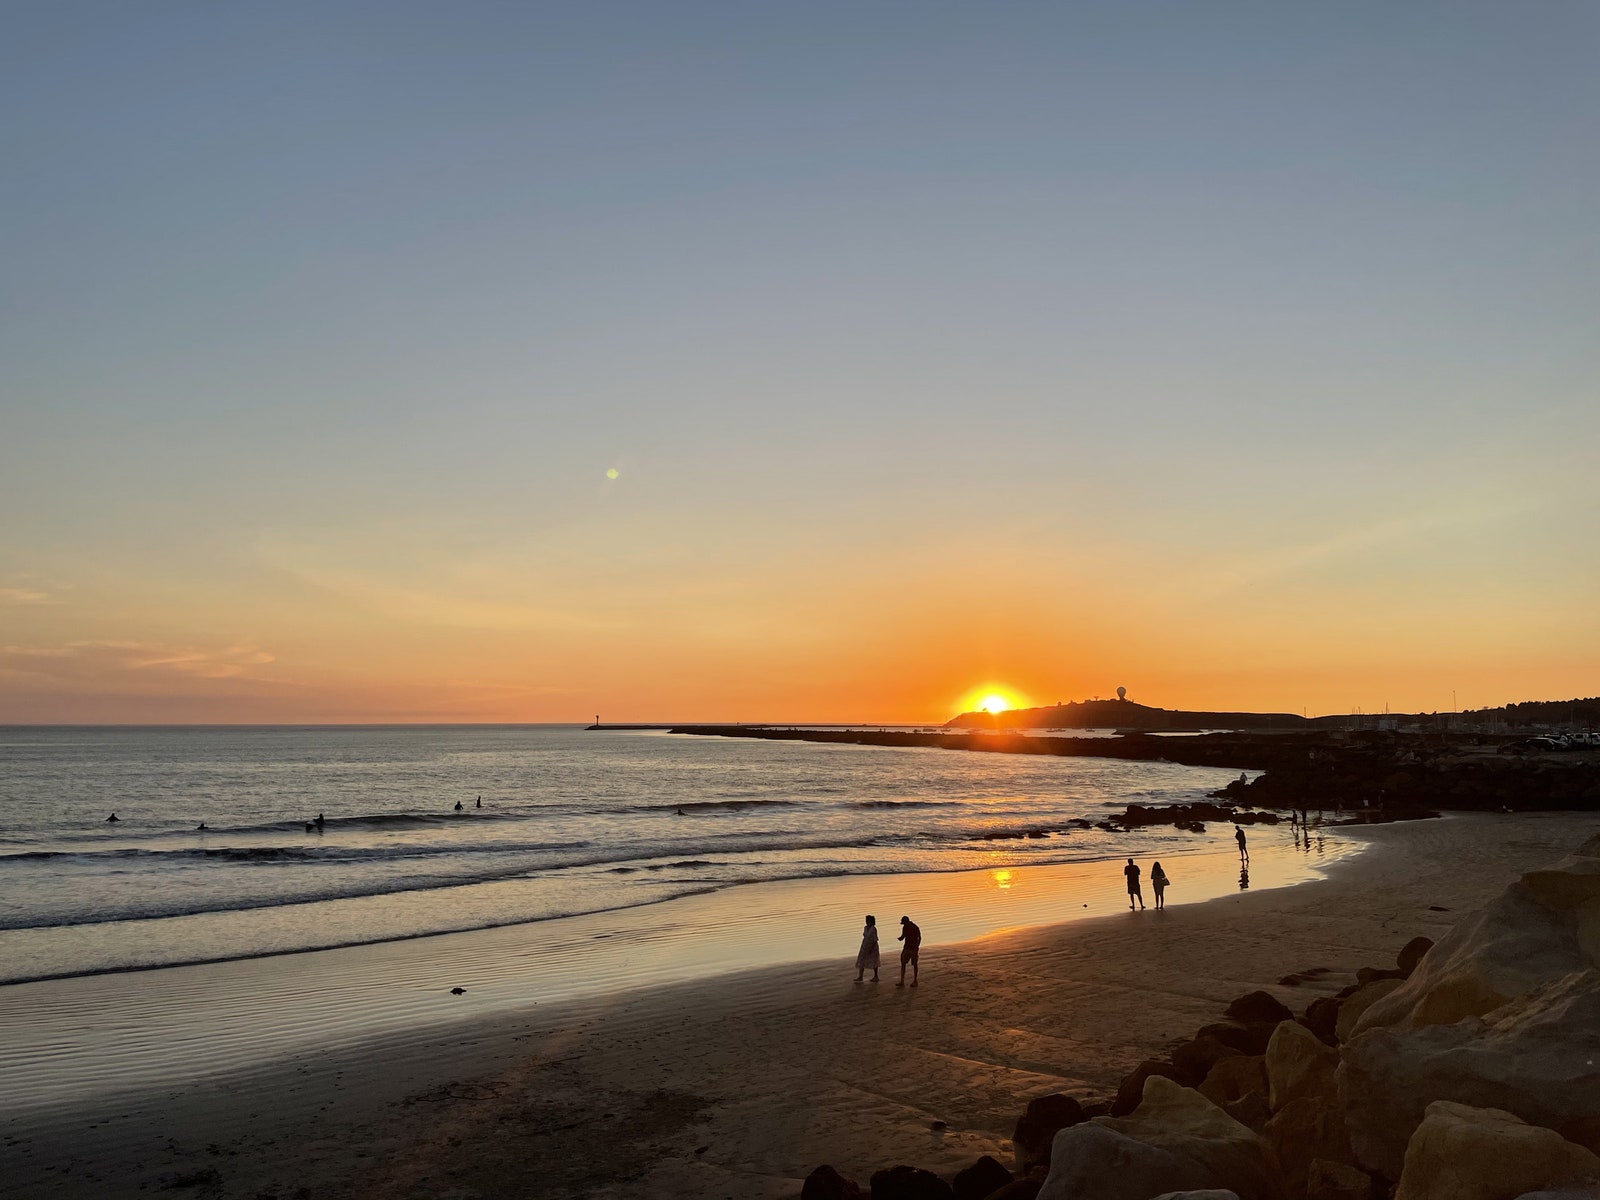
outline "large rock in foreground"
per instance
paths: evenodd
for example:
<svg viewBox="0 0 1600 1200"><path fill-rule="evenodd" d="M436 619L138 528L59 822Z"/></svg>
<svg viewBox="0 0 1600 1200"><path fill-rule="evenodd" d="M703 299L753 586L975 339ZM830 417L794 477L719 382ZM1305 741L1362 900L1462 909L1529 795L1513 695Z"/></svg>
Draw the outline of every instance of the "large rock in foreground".
<svg viewBox="0 0 1600 1200"><path fill-rule="evenodd" d="M1040 1200L1147 1200L1168 1191L1230 1189L1242 1200L1279 1200L1282 1194L1275 1162L1263 1140L1197 1092L1157 1075L1145 1080L1143 1098L1136 1111L1125 1117L1103 1117L1060 1131L1053 1144L1050 1171L1039 1193Z"/></svg>
<svg viewBox="0 0 1600 1200"><path fill-rule="evenodd" d="M1551 870L1528 873L1480 913L1460 923L1424 956L1409 980L1367 1008L1344 1047L1337 1078L1340 1102L1359 1164L1390 1178L1399 1177L1408 1144L1432 1101L1443 1100L1509 1112L1524 1121L1553 1128L1600 1114L1600 857L1600 839L1591 839L1582 852Z"/></svg>
<svg viewBox="0 0 1600 1200"><path fill-rule="evenodd" d="M1509 1113L1441 1101L1432 1103L1408 1146L1395 1200L1511 1200L1529 1191L1600 1182L1600 1157L1565 1140L1551 1130L1528 1125Z"/></svg>
<svg viewBox="0 0 1600 1200"><path fill-rule="evenodd" d="M1339 1065L1339 1054L1320 1040L1312 1031L1293 1021L1284 1021L1274 1032L1267 1048L1265 1066L1270 1088L1270 1104L1274 1113L1296 1099L1311 1098L1332 1100L1336 1093L1336 1072Z"/></svg>

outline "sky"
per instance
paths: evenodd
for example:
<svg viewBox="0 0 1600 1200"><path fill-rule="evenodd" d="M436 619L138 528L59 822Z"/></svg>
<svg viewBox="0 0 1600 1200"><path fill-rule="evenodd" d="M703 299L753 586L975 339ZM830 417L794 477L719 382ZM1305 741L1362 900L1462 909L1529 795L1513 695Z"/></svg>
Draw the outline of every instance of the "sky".
<svg viewBox="0 0 1600 1200"><path fill-rule="evenodd" d="M583 3L39 3L0 12L0 722L941 721L996 690L1017 705L1113 695L1168 707L1324 712L1428 711L1600 693L1600 8L1588 3Z"/></svg>

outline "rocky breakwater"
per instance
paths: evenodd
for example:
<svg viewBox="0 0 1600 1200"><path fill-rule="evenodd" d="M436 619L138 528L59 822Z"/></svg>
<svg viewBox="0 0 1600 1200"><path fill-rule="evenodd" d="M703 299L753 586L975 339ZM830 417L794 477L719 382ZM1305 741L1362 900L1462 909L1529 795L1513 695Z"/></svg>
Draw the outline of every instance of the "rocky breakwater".
<svg viewBox="0 0 1600 1200"><path fill-rule="evenodd" d="M805 1182L804 1200L857 1196L983 1200L1565 1200L1600 1199L1600 835L1563 862L1527 875L1436 944L1416 937L1401 948L1392 967L1364 967L1342 991L1313 999L1298 1015L1268 991L1249 993L1163 1059L1139 1063L1110 1100L1053 1095L1034 1100L1016 1124L1013 1171L987 1157L949 1180L904 1165L876 1173L867 1190L823 1167ZM1328 974L1314 968L1279 980L1280 992Z"/></svg>
<svg viewBox="0 0 1600 1200"><path fill-rule="evenodd" d="M1590 810L1600 806L1600 752L1513 753L1486 746L1401 734L1375 733L1350 735L1288 736L1255 757L1265 773L1249 781L1234 781L1213 795L1239 803L1268 807L1310 809L1391 817L1423 814L1435 810L1476 811L1523 811Z"/></svg>
<svg viewBox="0 0 1600 1200"><path fill-rule="evenodd" d="M1372 1002L1349 1027L1338 1073L1339 1099L1355 1154L1368 1168L1402 1178L1441 1153L1446 1128L1475 1143L1502 1145L1506 1155L1528 1152L1547 1162L1569 1162L1600 1173L1600 1008L1600 836L1595 836L1563 863L1525 875L1481 912L1461 922L1429 952L1409 979ZM1547 1134L1516 1129L1522 1123L1558 1136L1566 1145L1547 1147ZM1408 1198L1437 1194L1411 1189Z"/></svg>

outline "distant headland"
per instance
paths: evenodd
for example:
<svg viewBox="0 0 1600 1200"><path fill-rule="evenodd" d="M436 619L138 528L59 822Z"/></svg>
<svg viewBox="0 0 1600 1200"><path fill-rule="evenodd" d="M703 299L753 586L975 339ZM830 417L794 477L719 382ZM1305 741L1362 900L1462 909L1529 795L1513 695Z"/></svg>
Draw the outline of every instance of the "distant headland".
<svg viewBox="0 0 1600 1200"><path fill-rule="evenodd" d="M1593 729L1600 726L1600 697L1562 701L1535 701L1462 712L1426 713L1358 713L1311 716L1284 712L1190 711L1147 706L1124 698L1075 701L1050 706L962 713L944 724L949 729L1022 730L1107 729L1176 732L1264 730L1376 730L1430 732L1446 727L1486 732L1541 729Z"/></svg>

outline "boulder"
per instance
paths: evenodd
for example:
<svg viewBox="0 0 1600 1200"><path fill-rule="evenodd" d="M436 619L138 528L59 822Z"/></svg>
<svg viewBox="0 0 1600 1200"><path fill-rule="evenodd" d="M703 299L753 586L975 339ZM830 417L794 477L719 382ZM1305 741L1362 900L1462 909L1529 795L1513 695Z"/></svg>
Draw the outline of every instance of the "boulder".
<svg viewBox="0 0 1600 1200"><path fill-rule="evenodd" d="M1341 1103L1360 1165L1391 1178L1398 1177L1407 1143L1433 1100L1504 1110L1526 1121L1554 1129L1600 1111L1600 857L1582 851L1554 867L1526 874L1481 911L1461 921L1426 954L1407 981L1365 1009L1344 1046L1339 1076Z"/></svg>
<svg viewBox="0 0 1600 1200"><path fill-rule="evenodd" d="M1324 1043L1331 1046L1337 1044L1336 1027L1341 1001L1333 997L1319 997L1310 1003L1299 1022L1314 1033Z"/></svg>
<svg viewBox="0 0 1600 1200"><path fill-rule="evenodd" d="M1221 1059L1212 1068L1197 1090L1213 1103L1221 1107L1240 1099L1247 1094L1256 1093L1265 1096L1269 1094L1264 1055L1237 1055Z"/></svg>
<svg viewBox="0 0 1600 1200"><path fill-rule="evenodd" d="M1335 1027L1336 1038L1342 1043L1348 1040L1356 1030L1358 1023L1370 1007L1403 986L1403 981L1394 977L1378 979L1365 983L1341 1004Z"/></svg>
<svg viewBox="0 0 1600 1200"><path fill-rule="evenodd" d="M1239 997L1230 1003L1224 1014L1232 1020L1244 1022L1261 1021L1275 1023L1291 1019L1293 1015L1283 1003L1265 991L1257 990Z"/></svg>
<svg viewBox="0 0 1600 1200"><path fill-rule="evenodd" d="M1177 1047L1171 1055L1175 1078L1186 1086L1195 1087L1202 1083L1214 1066L1223 1059L1240 1055L1239 1051L1211 1037L1198 1037Z"/></svg>
<svg viewBox="0 0 1600 1200"><path fill-rule="evenodd" d="M1532 872L1516 882L1480 912L1461 921L1431 949L1402 986L1368 1009L1361 1022L1362 1030L1393 1027L1417 1028L1452 1024L1470 1017L1481 1017L1568 974L1600 965L1600 941L1586 946L1579 932L1600 921L1600 902L1591 900L1569 908L1569 903L1592 887L1600 889L1600 858L1578 857L1568 860L1563 870ZM1568 886L1555 882L1555 876L1569 873L1581 882Z"/></svg>
<svg viewBox="0 0 1600 1200"><path fill-rule="evenodd" d="M1341 1112L1332 1095L1319 1096L1303 1096L1292 1100L1277 1111L1264 1128L1263 1137L1272 1149L1289 1195L1298 1196L1307 1190L1311 1165L1317 1160L1353 1165L1353 1155Z"/></svg>
<svg viewBox="0 0 1600 1200"><path fill-rule="evenodd" d="M1143 1099L1132 1116L1099 1118L1059 1132L1053 1145L1051 1170L1039 1195L1042 1200L1076 1200L1083 1196L1099 1200L1144 1200L1167 1191L1230 1189L1242 1200L1278 1200L1281 1194L1276 1166L1264 1141L1195 1091L1164 1077L1152 1075L1146 1081Z"/></svg>
<svg viewBox="0 0 1600 1200"><path fill-rule="evenodd" d="M1171 1063L1158 1060L1144 1060L1123 1080L1112 1103L1109 1114L1113 1117L1125 1116L1133 1112L1142 1100L1146 1081L1153 1076L1175 1079L1175 1072Z"/></svg>
<svg viewBox="0 0 1600 1200"><path fill-rule="evenodd" d="M1433 1025L1418 1029L1380 1028L1364 1032L1344 1047L1338 1077L1340 1100L1359 1163L1390 1178L1398 1177L1407 1144L1431 1101L1444 1100L1507 1111L1528 1122L1553 1128L1600 1112L1600 970L1578 971L1496 1010L1488 1019L1469 1018L1452 1025Z"/></svg>
<svg viewBox="0 0 1600 1200"><path fill-rule="evenodd" d="M957 1173L953 1180L952 1189L956 1200L984 1200L996 1191L1014 1182L1012 1173L992 1157L986 1155L981 1157L972 1165Z"/></svg>
<svg viewBox="0 0 1600 1200"><path fill-rule="evenodd" d="M1432 939L1422 936L1411 938L1397 955L1397 965L1406 977L1410 976L1434 944Z"/></svg>
<svg viewBox="0 0 1600 1200"><path fill-rule="evenodd" d="M1059 1130L1083 1122L1085 1115L1077 1099L1056 1093L1031 1100L1024 1113L1018 1120L1012 1136L1017 1174L1026 1174L1036 1164L1049 1165L1052 1141Z"/></svg>
<svg viewBox="0 0 1600 1200"><path fill-rule="evenodd" d="M872 1200L954 1200L954 1194L949 1184L931 1172L904 1164L872 1174L870 1193Z"/></svg>
<svg viewBox="0 0 1600 1200"><path fill-rule="evenodd" d="M1346 1164L1317 1159L1311 1163L1306 1180L1306 1200L1373 1200L1384 1193L1376 1189L1372 1178L1357 1168Z"/></svg>
<svg viewBox="0 0 1600 1200"><path fill-rule="evenodd" d="M800 1200L852 1200L862 1195L859 1186L853 1181L843 1176L834 1167L825 1164L813 1170L803 1183Z"/></svg>
<svg viewBox="0 0 1600 1200"><path fill-rule="evenodd" d="M1442 1101L1432 1103L1407 1147L1395 1200L1503 1200L1536 1190L1600 1180L1600 1157L1561 1138L1552 1130L1526 1124L1511 1113Z"/></svg>
<svg viewBox="0 0 1600 1200"><path fill-rule="evenodd" d="M1331 1103L1336 1095L1336 1072L1339 1065L1339 1054L1302 1025L1291 1020L1279 1024L1268 1046L1264 1061L1269 1084L1269 1102L1274 1113L1296 1098L1311 1097Z"/></svg>
<svg viewBox="0 0 1600 1200"><path fill-rule="evenodd" d="M1081 1200L1090 1196L1098 1200L1146 1200L1154 1195L1212 1182L1204 1168L1195 1161L1114 1130L1103 1124L1119 1118L1101 1118L1061 1131L1052 1152L1052 1166L1037 1195L1038 1200Z"/></svg>
<svg viewBox="0 0 1600 1200"><path fill-rule="evenodd" d="M1209 1024L1196 1032L1196 1039L1212 1038L1244 1055L1262 1055L1277 1023L1272 1021L1256 1021L1248 1022L1226 1021Z"/></svg>

